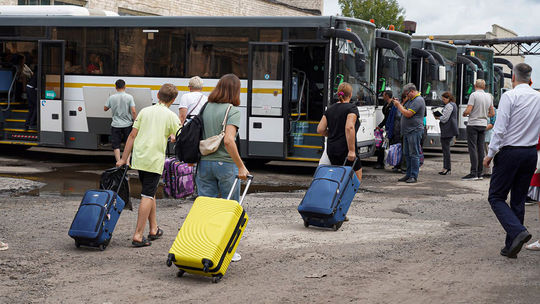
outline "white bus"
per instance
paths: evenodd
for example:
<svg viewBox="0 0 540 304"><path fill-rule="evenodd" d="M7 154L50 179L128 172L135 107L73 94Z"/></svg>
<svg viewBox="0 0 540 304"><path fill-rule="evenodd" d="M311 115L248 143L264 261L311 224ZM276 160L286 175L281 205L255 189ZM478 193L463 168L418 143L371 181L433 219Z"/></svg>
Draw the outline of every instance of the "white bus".
<svg viewBox="0 0 540 304"><path fill-rule="evenodd" d="M429 40L431 39L419 40L412 40L412 58L411 79L421 93L425 100L426 104L426 134L424 142L424 147L440 147L440 132L439 121L435 119L432 109L439 108L445 107L441 97L444 92L449 91L455 96L456 94L456 72L457 50L456 46L444 42Z"/></svg>
<svg viewBox="0 0 540 304"><path fill-rule="evenodd" d="M458 77L457 86L458 90L456 100L459 110L458 120L459 134L457 138L460 140L467 140L466 130L466 126L468 118L461 116L466 109L470 94L475 91L474 84L477 79L484 79L486 83L485 92L492 94L494 97L494 105L498 107L498 102L500 98L500 82L497 80L497 93L495 90L495 76L500 77L500 74L495 74L494 63L494 53L492 49L484 47L466 45L468 46L458 46ZM504 87L504 73L501 78Z"/></svg>
<svg viewBox="0 0 540 304"><path fill-rule="evenodd" d="M133 95L139 110L156 102L156 92L163 83L174 83L181 92L171 109L176 112L180 96L188 91L187 85L190 77L198 75L204 79L204 92L208 94L214 87L221 76L227 73L234 73L240 77L242 83L240 108L242 115L240 134L240 150L243 158L265 161L282 159L318 161L323 149L323 138L315 132L326 106L334 102L336 85L341 81L351 82L355 90L353 101L359 105L361 125L357 135L361 156L372 156L374 149L373 130L375 126L375 82L373 58L375 35L374 25L361 20L335 17L175 17L17 16L0 17L0 144L52 146L85 149L109 149L111 113L102 111L107 97L114 93L114 82L120 78L126 81L128 92ZM25 97L17 87L22 85L17 79L13 58L22 55L26 60L26 65L38 74L38 130L25 130L24 125L28 107Z"/></svg>

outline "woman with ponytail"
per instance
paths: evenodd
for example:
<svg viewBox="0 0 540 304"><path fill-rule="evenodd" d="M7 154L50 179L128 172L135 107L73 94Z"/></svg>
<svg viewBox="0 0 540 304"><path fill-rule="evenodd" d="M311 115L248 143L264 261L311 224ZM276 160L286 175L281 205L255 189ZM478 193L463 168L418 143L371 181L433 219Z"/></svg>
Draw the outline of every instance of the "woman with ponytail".
<svg viewBox="0 0 540 304"><path fill-rule="evenodd" d="M323 116L317 128L317 132L322 135L328 137L327 144L327 151L328 157L332 165L337 165L342 166L346 160L349 165L354 164L353 169L360 181L362 178L362 166L357 154L357 147L356 134L360 125L358 108L350 102L353 90L351 84L343 82L338 88L337 97L338 95L338 102L328 107Z"/></svg>

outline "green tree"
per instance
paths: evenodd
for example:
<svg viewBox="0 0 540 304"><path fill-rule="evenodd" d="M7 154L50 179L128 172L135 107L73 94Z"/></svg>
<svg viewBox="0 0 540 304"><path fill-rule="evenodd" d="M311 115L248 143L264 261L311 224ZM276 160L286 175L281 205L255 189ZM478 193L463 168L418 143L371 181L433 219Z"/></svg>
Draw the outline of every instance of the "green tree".
<svg viewBox="0 0 540 304"><path fill-rule="evenodd" d="M389 25L394 25L397 30L401 30L403 23L405 10L399 4L397 0L339 0L340 7L344 16L367 20L374 19L377 27L381 27L388 28Z"/></svg>

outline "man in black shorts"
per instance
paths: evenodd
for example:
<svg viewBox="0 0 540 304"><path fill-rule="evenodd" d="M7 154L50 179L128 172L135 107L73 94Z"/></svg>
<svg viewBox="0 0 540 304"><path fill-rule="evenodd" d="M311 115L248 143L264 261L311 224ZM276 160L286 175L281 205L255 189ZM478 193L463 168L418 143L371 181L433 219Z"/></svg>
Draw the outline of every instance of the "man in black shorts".
<svg viewBox="0 0 540 304"><path fill-rule="evenodd" d="M324 114L317 128L317 132L322 135L328 137L327 144L327 155L332 165L337 165L342 166L343 164L350 165L354 163L353 168L360 182L362 178L362 166L357 153L357 147L356 134L360 125L358 108L349 102L352 96L352 86L347 83L342 83L339 87L337 92L339 101L335 104L330 106Z"/></svg>
<svg viewBox="0 0 540 304"><path fill-rule="evenodd" d="M121 79L118 79L115 84L117 93L109 97L104 107L104 111L112 110L111 137L111 141L115 156L116 161L120 160L120 151L121 143L125 143L132 129L133 122L137 116L133 96L125 92L125 81Z"/></svg>

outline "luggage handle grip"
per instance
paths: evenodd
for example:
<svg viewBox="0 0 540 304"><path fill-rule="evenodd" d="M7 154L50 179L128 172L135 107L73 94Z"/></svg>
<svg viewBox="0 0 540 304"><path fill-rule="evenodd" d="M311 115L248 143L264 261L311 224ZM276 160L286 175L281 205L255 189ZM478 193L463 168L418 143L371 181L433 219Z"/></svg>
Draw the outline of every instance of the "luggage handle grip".
<svg viewBox="0 0 540 304"><path fill-rule="evenodd" d="M358 159L358 157L355 157L355 160L354 160L352 165L351 166L353 169ZM348 160L346 157L343 164L343 166L345 166Z"/></svg>
<svg viewBox="0 0 540 304"><path fill-rule="evenodd" d="M250 186L253 179L253 175L248 175L247 178L247 183L243 193L240 199L239 204L242 205L244 199ZM228 200L230 200L234 191L239 180L240 179L238 175L235 178L235 180L231 189L227 197Z"/></svg>

